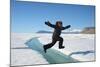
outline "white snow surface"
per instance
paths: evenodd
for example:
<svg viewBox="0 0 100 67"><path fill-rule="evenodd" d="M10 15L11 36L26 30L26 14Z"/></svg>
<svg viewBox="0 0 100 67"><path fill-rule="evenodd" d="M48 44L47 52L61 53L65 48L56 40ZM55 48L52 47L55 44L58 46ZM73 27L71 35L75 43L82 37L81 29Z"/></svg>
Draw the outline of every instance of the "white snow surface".
<svg viewBox="0 0 100 67"><path fill-rule="evenodd" d="M25 44L25 42L28 42L26 41L33 37L36 37L38 35L26 33L12 33L11 36L11 66L24 65L30 65L43 64L48 64L48 63L44 57L43 59L43 56L36 51L31 49L25 49L23 48L27 47ZM21 48L23 49L19 49L20 48Z"/></svg>
<svg viewBox="0 0 100 67"><path fill-rule="evenodd" d="M44 45L50 43L52 40L52 34L44 33L46 34L34 33L11 33L11 64L12 66L19 65L27 65L42 64L48 64L48 60L47 62L46 59L40 54L36 51L31 49L22 49L28 46L25 45L25 41L26 42L33 37L38 37L39 41ZM68 55L74 52L89 51L95 51L95 35L93 34L62 34L61 37L63 37L64 40L63 45L66 47L63 49L59 49L58 46L59 46L58 43L58 41L52 48L57 50L67 55ZM81 54L74 54L70 56L80 61L94 61L95 59L95 53L90 53L85 55ZM21 49L15 49L17 48L23 48Z"/></svg>
<svg viewBox="0 0 100 67"><path fill-rule="evenodd" d="M92 51L90 50L95 51L95 35L93 34L62 34L61 37L63 37L64 40L63 45L66 47L64 49L60 49L59 50L58 45L59 47L58 42L51 48L53 48L59 51L60 51L65 54L68 55L74 52L88 51ZM94 61L95 59L95 54L94 53L90 53L86 55L78 54L73 54L72 57L79 60L80 61ZM52 40L51 39L52 33L51 35L49 34L40 34L41 37L39 39L42 44L46 44L51 42Z"/></svg>

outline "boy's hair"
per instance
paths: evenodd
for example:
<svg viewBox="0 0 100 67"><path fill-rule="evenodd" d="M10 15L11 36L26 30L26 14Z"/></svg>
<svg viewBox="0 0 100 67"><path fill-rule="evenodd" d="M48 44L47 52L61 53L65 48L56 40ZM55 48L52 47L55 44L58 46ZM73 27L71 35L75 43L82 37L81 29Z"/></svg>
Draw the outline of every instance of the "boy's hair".
<svg viewBox="0 0 100 67"><path fill-rule="evenodd" d="M62 21L56 21L56 25L57 27L59 23L60 24L62 25Z"/></svg>

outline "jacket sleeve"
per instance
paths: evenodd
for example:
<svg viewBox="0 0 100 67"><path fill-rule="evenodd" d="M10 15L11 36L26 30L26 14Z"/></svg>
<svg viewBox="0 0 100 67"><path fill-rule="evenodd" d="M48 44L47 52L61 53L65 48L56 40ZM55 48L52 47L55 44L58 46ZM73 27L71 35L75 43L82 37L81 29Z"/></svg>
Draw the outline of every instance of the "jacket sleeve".
<svg viewBox="0 0 100 67"><path fill-rule="evenodd" d="M45 22L45 24L53 28L55 28L55 25L51 24L48 20L48 22Z"/></svg>
<svg viewBox="0 0 100 67"><path fill-rule="evenodd" d="M71 25L66 25L68 26L62 27L62 31L63 30L67 29L71 27Z"/></svg>

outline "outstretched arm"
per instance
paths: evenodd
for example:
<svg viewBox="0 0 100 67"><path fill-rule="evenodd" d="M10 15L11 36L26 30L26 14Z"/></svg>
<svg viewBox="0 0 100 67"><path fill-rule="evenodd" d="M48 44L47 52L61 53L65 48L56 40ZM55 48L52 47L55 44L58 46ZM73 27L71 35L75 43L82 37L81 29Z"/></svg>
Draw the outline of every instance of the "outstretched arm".
<svg viewBox="0 0 100 67"><path fill-rule="evenodd" d="M46 23L45 21L45 24L53 28L55 28L55 25L51 24L48 20Z"/></svg>
<svg viewBox="0 0 100 67"><path fill-rule="evenodd" d="M66 25L68 26L62 27L62 31L63 30L67 29L71 27L71 25Z"/></svg>

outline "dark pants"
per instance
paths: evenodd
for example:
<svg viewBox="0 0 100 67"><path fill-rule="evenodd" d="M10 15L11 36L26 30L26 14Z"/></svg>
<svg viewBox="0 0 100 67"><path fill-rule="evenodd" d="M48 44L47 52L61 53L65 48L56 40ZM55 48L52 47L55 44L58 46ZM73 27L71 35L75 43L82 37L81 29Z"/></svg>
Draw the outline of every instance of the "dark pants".
<svg viewBox="0 0 100 67"><path fill-rule="evenodd" d="M52 38L52 43L50 43L46 45L45 46L46 49L48 49L52 47L53 45L54 47L54 45L58 40L59 42L59 48L62 47L63 43L63 38L61 37L54 37L56 38Z"/></svg>

